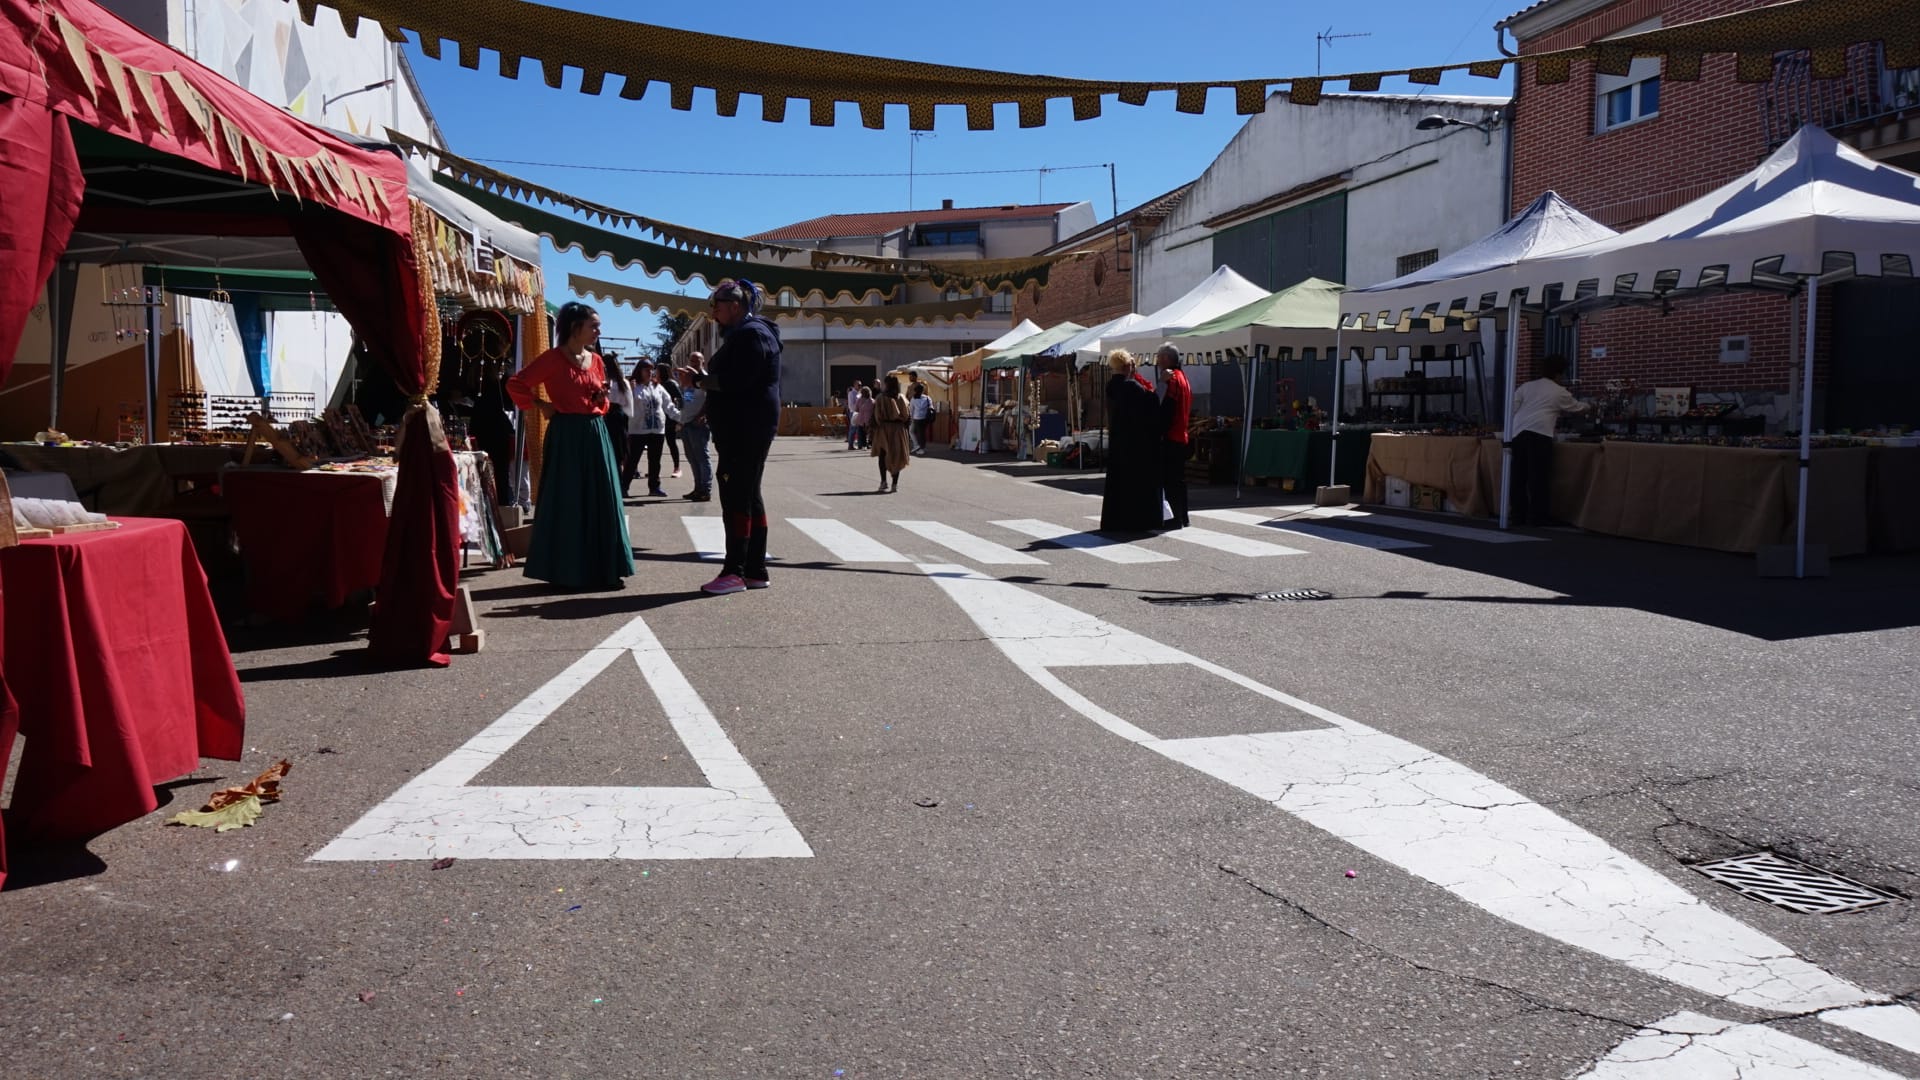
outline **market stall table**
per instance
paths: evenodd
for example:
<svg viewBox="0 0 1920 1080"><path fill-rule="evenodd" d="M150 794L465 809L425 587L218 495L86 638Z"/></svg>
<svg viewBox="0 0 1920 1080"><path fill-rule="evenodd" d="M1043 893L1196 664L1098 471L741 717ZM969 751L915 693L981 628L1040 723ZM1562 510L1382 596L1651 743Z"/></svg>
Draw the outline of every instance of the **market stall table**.
<svg viewBox="0 0 1920 1080"><path fill-rule="evenodd" d="M26 737L6 824L14 842L64 842L84 839L149 813L158 806L154 785L196 770L202 757L239 760L243 743L245 712L240 685L201 570L185 528L178 521L122 518L118 529L32 539L0 552L0 591L4 591L4 676L19 704L20 733ZM11 752L11 733L0 733L0 765Z"/></svg>
<svg viewBox="0 0 1920 1080"><path fill-rule="evenodd" d="M23 470L66 473L83 502L93 510L111 515L152 515L174 502L180 480L210 477L234 459L236 447L216 444L143 444L122 448L100 445L49 446L33 443L0 443L0 450Z"/></svg>
<svg viewBox="0 0 1920 1080"><path fill-rule="evenodd" d="M245 567L247 603L251 611L277 620L293 622L306 614L316 599L327 609L340 607L356 592L371 590L380 582L394 472L332 472L236 467L223 474L221 486Z"/></svg>

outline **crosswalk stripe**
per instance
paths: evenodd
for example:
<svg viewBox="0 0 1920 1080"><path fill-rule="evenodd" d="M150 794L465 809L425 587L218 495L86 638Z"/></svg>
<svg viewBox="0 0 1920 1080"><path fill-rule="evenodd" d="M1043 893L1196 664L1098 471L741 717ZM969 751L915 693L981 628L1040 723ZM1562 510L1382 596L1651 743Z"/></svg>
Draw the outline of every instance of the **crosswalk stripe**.
<svg viewBox="0 0 1920 1080"><path fill-rule="evenodd" d="M845 563L905 563L910 561L907 557L836 519L816 518L788 518L788 522L827 549L839 561Z"/></svg>
<svg viewBox="0 0 1920 1080"><path fill-rule="evenodd" d="M723 521L717 517L700 517L684 516L681 520L687 532L693 548L700 559L724 560L725 538Z"/></svg>
<svg viewBox="0 0 1920 1080"><path fill-rule="evenodd" d="M930 521L896 520L893 524L977 562L992 565L1046 565L1044 560L942 523Z"/></svg>
<svg viewBox="0 0 1920 1080"><path fill-rule="evenodd" d="M1406 516L1372 513L1368 511L1334 507L1317 507L1303 511L1306 516L1325 519L1360 519L1369 525L1481 542L1498 544L1522 542L1539 542L1540 537L1500 531L1495 529L1464 526Z"/></svg>
<svg viewBox="0 0 1920 1080"><path fill-rule="evenodd" d="M1239 524L1272 528L1286 533L1380 550L1404 550L1424 548L1430 546L1420 542L1332 527L1315 522L1304 522L1296 519L1276 520L1265 514L1232 510L1193 511L1191 515Z"/></svg>
<svg viewBox="0 0 1920 1080"><path fill-rule="evenodd" d="M993 524L1066 547L1084 551L1099 558L1116 563L1142 563L1178 561L1175 557L1101 536L1096 533L1078 531L1035 519L997 520Z"/></svg>
<svg viewBox="0 0 1920 1080"><path fill-rule="evenodd" d="M1246 557L1260 557L1307 554L1303 550L1227 533L1190 526L1186 528L1164 531L1160 536ZM1089 520L1099 520L1098 516L1089 516Z"/></svg>

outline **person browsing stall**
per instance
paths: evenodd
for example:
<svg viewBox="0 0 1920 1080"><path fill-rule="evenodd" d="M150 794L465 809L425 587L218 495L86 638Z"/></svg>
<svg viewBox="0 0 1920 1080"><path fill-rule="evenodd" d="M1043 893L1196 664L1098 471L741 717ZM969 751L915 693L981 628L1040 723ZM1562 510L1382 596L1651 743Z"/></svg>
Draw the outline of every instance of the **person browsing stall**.
<svg viewBox="0 0 1920 1080"><path fill-rule="evenodd" d="M525 570L526 576L570 588L615 589L635 571L625 517L616 482L614 459L603 416L609 404L604 360L592 349L599 336L600 318L592 307L575 301L561 306L556 320L560 345L547 351L506 381L505 390L519 410L540 412L548 421L544 443L544 462ZM543 386L550 401L539 401L537 393Z"/></svg>
<svg viewBox="0 0 1920 1080"><path fill-rule="evenodd" d="M1552 353L1540 359L1536 376L1515 390L1512 417L1513 428L1512 457L1514 469L1510 503L1514 523L1530 526L1545 526L1551 522L1552 467L1556 427L1562 414L1585 412L1589 406L1577 400L1561 383L1567 369L1566 357Z"/></svg>

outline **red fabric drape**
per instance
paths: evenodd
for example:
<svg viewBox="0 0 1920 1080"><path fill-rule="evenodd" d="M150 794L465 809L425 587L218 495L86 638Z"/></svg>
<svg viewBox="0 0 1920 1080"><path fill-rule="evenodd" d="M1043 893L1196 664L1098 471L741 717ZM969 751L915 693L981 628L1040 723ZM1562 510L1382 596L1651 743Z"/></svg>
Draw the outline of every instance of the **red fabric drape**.
<svg viewBox="0 0 1920 1080"><path fill-rule="evenodd" d="M29 315L71 235L85 189L67 117L24 99L0 97L0 282L0 383L4 381L11 367Z"/></svg>
<svg viewBox="0 0 1920 1080"><path fill-rule="evenodd" d="M458 573L458 487L452 452L433 447L424 411L410 409L403 433L397 481L370 638L371 651L381 660L398 664L449 663L444 647L451 627ZM309 266L336 307L355 327L370 353L409 397L424 394L426 376L421 345L427 316L421 306L417 267L408 238L356 222L302 220L295 225L295 235Z"/></svg>

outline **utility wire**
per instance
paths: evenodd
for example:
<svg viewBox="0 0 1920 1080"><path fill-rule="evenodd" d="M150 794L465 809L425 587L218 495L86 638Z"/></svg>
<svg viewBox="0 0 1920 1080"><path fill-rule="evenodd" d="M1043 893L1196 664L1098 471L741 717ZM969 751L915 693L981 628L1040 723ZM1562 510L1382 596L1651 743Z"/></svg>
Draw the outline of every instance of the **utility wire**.
<svg viewBox="0 0 1920 1080"><path fill-rule="evenodd" d="M884 178L908 176L937 176L1023 174L1039 171L1052 172L1109 168L1107 164L972 170L940 171L832 173L786 172L738 172L662 169L535 161L474 156L473 160L486 163L629 173L723 177L772 178Z"/></svg>

